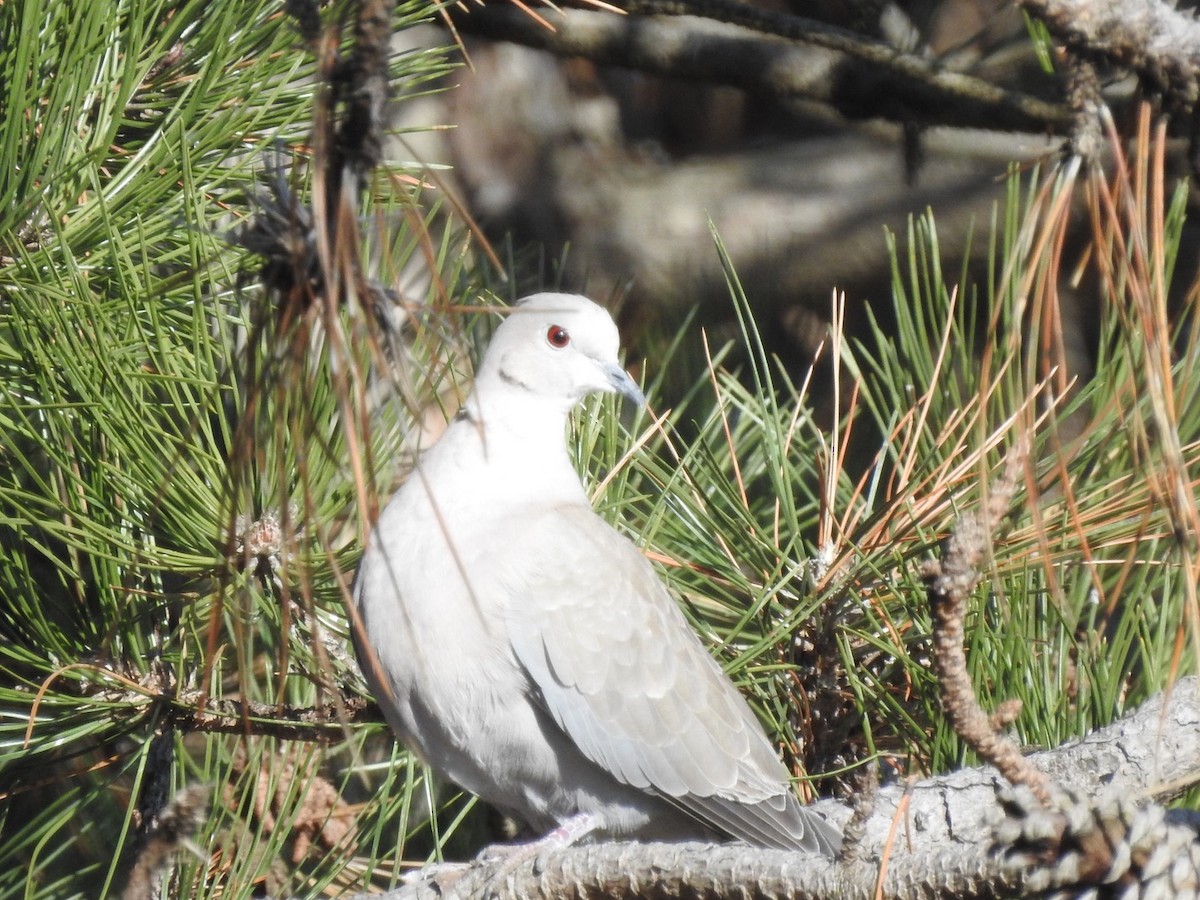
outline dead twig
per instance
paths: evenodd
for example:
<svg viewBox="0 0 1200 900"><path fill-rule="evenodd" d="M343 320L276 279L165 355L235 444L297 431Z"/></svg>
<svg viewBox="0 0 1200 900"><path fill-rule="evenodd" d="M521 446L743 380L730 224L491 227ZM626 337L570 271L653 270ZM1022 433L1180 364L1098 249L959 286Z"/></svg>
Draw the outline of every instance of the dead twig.
<svg viewBox="0 0 1200 900"><path fill-rule="evenodd" d="M1027 786L1044 805L1052 806L1050 780L1029 763L1016 743L999 731L997 725L1012 721L1019 709L1018 701L1009 701L1001 707L1000 715L996 719L985 712L979 703L969 677L964 646L964 622L967 599L981 577L980 566L990 554L993 533L1005 515L1019 484L1028 454L1027 444L1020 442L1008 452L1004 473L990 489L982 512L971 511L961 515L944 545L941 558L926 563L923 572L934 620L934 660L941 688L943 709L956 733L985 761L995 766L1011 784Z"/></svg>

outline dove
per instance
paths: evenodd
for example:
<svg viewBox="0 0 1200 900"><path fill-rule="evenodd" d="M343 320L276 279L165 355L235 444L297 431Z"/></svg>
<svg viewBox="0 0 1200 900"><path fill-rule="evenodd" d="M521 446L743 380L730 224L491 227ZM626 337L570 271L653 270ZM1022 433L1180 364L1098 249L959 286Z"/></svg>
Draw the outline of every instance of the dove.
<svg viewBox="0 0 1200 900"><path fill-rule="evenodd" d="M496 330L481 359L470 395L437 442L424 452L369 534L352 591L359 621L355 638L368 682L399 740L435 771L540 833L566 834L570 840L733 840L760 847L837 854L841 839L837 830L793 796L784 767L747 702L705 648L643 553L595 512L567 451L566 428L571 409L589 393L617 393L644 405L642 392L618 361L619 333L609 313L586 297L542 292L519 301Z"/></svg>

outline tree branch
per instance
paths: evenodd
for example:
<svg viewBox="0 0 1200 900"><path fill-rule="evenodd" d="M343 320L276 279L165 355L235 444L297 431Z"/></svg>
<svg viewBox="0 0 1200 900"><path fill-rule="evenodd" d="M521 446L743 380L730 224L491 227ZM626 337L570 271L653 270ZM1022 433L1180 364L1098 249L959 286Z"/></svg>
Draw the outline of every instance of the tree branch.
<svg viewBox="0 0 1200 900"><path fill-rule="evenodd" d="M1002 730L1015 719L1020 710L1020 701L1009 701L1000 712L989 716L978 702L969 674L964 642L967 601L981 577L980 565L991 556L994 534L1005 515L1019 484L1027 456L1027 445L1021 441L1009 451L1004 474L990 490L983 511L969 511L960 516L945 543L941 558L927 562L923 570L934 623L934 661L942 693L942 707L955 732L984 760L995 766L1010 784L1027 784L1043 806L1051 806L1051 790L1048 778L1029 763L1016 743Z"/></svg>
<svg viewBox="0 0 1200 900"><path fill-rule="evenodd" d="M337 131L335 165L347 165L357 178L358 183L349 187L355 190L362 190L370 173L381 159L384 124L384 110L389 91L389 72L388 57L393 27L395 0L361 0L355 24L353 49L345 63L342 73L345 89L345 111Z"/></svg>
<svg viewBox="0 0 1200 900"><path fill-rule="evenodd" d="M1162 0L1019 0L1019 5L1046 24L1050 31L1070 49L1082 55L1131 68L1183 106L1189 107L1197 103L1200 80L1200 23L1192 12L1180 10Z"/></svg>
<svg viewBox="0 0 1200 900"><path fill-rule="evenodd" d="M169 719L175 728L184 731L263 736L268 736L286 740L328 744L345 738L344 726L357 723L382 721L382 715L374 702L357 695L343 697L340 704L332 703L311 707L284 706L234 699L210 699L201 707L199 691L191 691L176 697L162 699L169 702Z"/></svg>
<svg viewBox="0 0 1200 900"><path fill-rule="evenodd" d="M553 32L518 10L494 5L454 9L451 17L455 27L463 33L530 46L564 56L581 57L598 63L633 68L668 76L729 85L775 97L812 100L830 105L849 118L879 117L928 125L944 124L993 130L1041 132L1070 124L1070 107L1009 90L964 74L942 70L926 58L817 23L738 4L704 4L704 13L723 12L728 21L689 17L625 16L573 9L544 13L554 27ZM633 8L659 12L687 12L694 8L640 0ZM750 30L745 25L776 25L785 31L789 22L792 41Z"/></svg>
<svg viewBox="0 0 1200 900"><path fill-rule="evenodd" d="M996 769L981 766L907 785L893 784L881 789L856 861L830 862L807 855L728 845L611 843L561 849L506 873L504 859L486 859L454 871L441 870L386 895L391 900L420 900L452 894L465 898L492 891L496 898L600 898L680 896L715 897L871 898L884 856L887 864L880 895L885 898L978 898L1011 895L1024 885L1025 870L989 853L989 844L1002 811L996 794L1004 783ZM1157 695L1135 711L1079 741L1033 755L1030 761L1059 785L1088 795L1103 788L1129 796L1155 792L1156 786L1190 777L1200 768L1200 679L1180 679L1168 696ZM850 817L848 807L825 800L815 807L840 822ZM889 847L886 840L898 815L901 839Z"/></svg>

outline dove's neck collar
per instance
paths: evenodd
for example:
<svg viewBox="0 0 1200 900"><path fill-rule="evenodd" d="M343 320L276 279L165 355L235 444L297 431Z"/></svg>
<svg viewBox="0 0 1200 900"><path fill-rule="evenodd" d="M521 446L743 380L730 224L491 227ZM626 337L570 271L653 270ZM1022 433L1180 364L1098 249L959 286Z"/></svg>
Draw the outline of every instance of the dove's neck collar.
<svg viewBox="0 0 1200 900"><path fill-rule="evenodd" d="M523 502L537 501L559 503L588 503L587 498L567 450L565 433L567 414L554 404L536 403L516 404L506 391L480 393L476 390L462 407L452 427L456 434L447 436L452 446L463 448L471 457L480 459L489 481L488 495L513 494Z"/></svg>
<svg viewBox="0 0 1200 900"><path fill-rule="evenodd" d="M522 380L520 373L501 369L482 372L463 407L466 417L490 430L503 429L519 434L549 434L554 436L556 443L562 443L567 418L571 410L581 399L579 395L559 396L538 390L535 385Z"/></svg>
<svg viewBox="0 0 1200 900"><path fill-rule="evenodd" d="M511 448L531 457L566 457L565 433L568 414L575 402L565 400L558 402L535 392L527 386L505 380L488 379L478 384L459 412L463 424L476 430L487 445L498 450Z"/></svg>

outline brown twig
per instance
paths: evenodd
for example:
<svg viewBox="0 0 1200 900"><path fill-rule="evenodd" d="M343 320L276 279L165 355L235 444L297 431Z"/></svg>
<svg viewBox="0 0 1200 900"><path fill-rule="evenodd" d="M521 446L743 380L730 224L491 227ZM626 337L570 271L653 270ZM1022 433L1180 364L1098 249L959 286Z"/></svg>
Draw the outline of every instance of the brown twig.
<svg viewBox="0 0 1200 900"><path fill-rule="evenodd" d="M175 732L170 723L166 722L160 725L150 743L136 800L137 805L133 817L136 828L133 844L134 856L140 856L150 841L156 837L160 829L160 819L167 809L170 793L171 777L174 766Z"/></svg>
<svg viewBox="0 0 1200 900"><path fill-rule="evenodd" d="M1031 765L1014 742L996 728L996 722L980 706L969 677L964 646L964 622L967 599L980 578L980 567L990 553L993 533L1005 515L1022 477L1028 450L1024 443L1019 443L1008 452L1004 472L989 492L982 512L967 512L960 517L943 547L941 558L927 563L923 570L934 621L934 661L942 693L943 708L955 732L985 761L995 766L1011 784L1028 786L1043 805L1051 806L1050 780ZM1001 719L1011 721L1016 711L1015 700L1003 704Z"/></svg>
<svg viewBox="0 0 1200 900"><path fill-rule="evenodd" d="M388 64L395 0L362 0L354 30L354 48L341 73L344 89L345 109L337 133L334 158L330 162L332 167L345 168L356 177L357 183L343 185L343 190L357 191L363 187L366 179L382 158L384 110L389 95Z"/></svg>
<svg viewBox="0 0 1200 900"><path fill-rule="evenodd" d="M376 704L360 696L342 697L340 702L308 707L283 706L236 699L210 699L203 705L198 705L198 692L190 692L172 700L168 715L174 727L181 731L266 736L287 740L327 744L342 740L345 736L344 725L360 722L380 721L382 717Z"/></svg>
<svg viewBox="0 0 1200 900"><path fill-rule="evenodd" d="M211 795L211 788L205 785L191 785L177 792L170 802L155 810L149 839L139 851L122 896L123 900L151 900L159 896L158 881L163 869L176 852L191 845L191 838L203 827Z"/></svg>
<svg viewBox="0 0 1200 900"><path fill-rule="evenodd" d="M97 677L96 685L83 692L82 696L100 696L106 704L131 710L150 710L151 715L158 716L158 730L168 736L172 730L241 735L270 736L285 740L329 744L345 738L344 726L359 722L382 722L382 715L376 703L358 694L343 694L327 704L302 707L229 698L214 699L199 689L181 691L160 672L150 672L137 680L93 663L89 668ZM111 679L121 686L116 689L105 684Z"/></svg>

